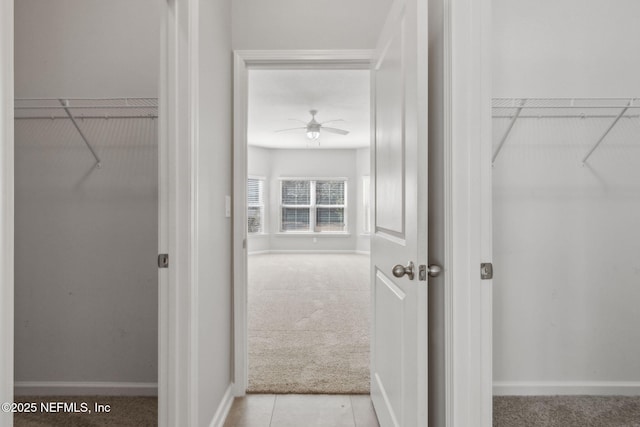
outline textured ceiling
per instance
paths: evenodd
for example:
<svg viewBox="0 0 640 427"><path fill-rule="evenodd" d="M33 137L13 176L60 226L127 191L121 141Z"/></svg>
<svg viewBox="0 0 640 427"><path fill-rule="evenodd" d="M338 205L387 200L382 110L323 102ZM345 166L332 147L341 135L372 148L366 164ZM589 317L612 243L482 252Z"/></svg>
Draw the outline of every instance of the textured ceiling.
<svg viewBox="0 0 640 427"><path fill-rule="evenodd" d="M369 72L365 70L249 70L248 145L272 148L316 148L327 149L368 147L370 143ZM328 126L349 131L349 135L339 135L321 131L318 148L310 144L303 129L286 132L274 132L280 129L304 127L304 123L288 119L303 120L306 124L311 118L310 109L317 109L316 121L321 122L337 119L345 120L326 124Z"/></svg>

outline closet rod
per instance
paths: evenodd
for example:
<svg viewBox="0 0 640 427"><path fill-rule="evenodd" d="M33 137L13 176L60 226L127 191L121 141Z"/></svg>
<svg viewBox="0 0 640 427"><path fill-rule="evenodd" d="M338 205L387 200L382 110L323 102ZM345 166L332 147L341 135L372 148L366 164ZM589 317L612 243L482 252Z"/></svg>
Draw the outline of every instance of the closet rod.
<svg viewBox="0 0 640 427"><path fill-rule="evenodd" d="M614 120L603 134L587 154L582 160L583 165L593 153L605 139L610 132L624 115L628 109L632 107L633 99L628 101L627 106L623 108Z"/></svg>
<svg viewBox="0 0 640 427"><path fill-rule="evenodd" d="M518 118L525 107L526 99L522 99L517 109L515 114L512 118L507 129L500 142L496 150L493 155L492 160L492 165L496 159L507 140L511 131L513 128Z"/></svg>
<svg viewBox="0 0 640 427"><path fill-rule="evenodd" d="M594 118L599 119L607 119L609 118L613 119L617 117L617 114L599 115L587 115L583 114L565 115L524 115L520 114L519 119L590 119ZM512 119L514 115L507 115L503 114L501 115L493 115L492 118L501 119ZM640 118L640 115L636 114L634 115L627 115L623 117L628 119L635 118Z"/></svg>
<svg viewBox="0 0 640 427"><path fill-rule="evenodd" d="M102 166L101 161L97 154L89 142L77 123L74 117L67 106L68 106L68 100L59 99L60 103L64 109L67 115L79 133L83 140L86 145L89 149L93 155L96 161L96 167L101 168Z"/></svg>
<svg viewBox="0 0 640 427"><path fill-rule="evenodd" d="M619 105L583 105L575 106L577 105L569 106L570 105L563 106L551 105L541 106L529 105L524 107L518 106L493 106L492 109L510 109L514 108L533 109L597 109L617 109L625 107L633 109L640 108L640 105L633 105L629 106Z"/></svg>
<svg viewBox="0 0 640 427"><path fill-rule="evenodd" d="M155 109L159 107L152 105L141 105L137 106L133 105L120 105L122 106L114 105L92 105L90 106L66 106L68 107L60 106L22 106L14 107L15 110L24 110L53 109L69 108L78 109L137 109Z"/></svg>
<svg viewBox="0 0 640 427"><path fill-rule="evenodd" d="M82 115L76 118L81 120L88 119L143 119L147 118L154 119L158 118L158 115L154 114L150 114L148 115L101 115L103 116L94 115L88 116ZM68 116L28 116L24 117L14 117L15 120L27 120L38 119L40 120L45 119L52 120L61 119L65 120L68 119Z"/></svg>

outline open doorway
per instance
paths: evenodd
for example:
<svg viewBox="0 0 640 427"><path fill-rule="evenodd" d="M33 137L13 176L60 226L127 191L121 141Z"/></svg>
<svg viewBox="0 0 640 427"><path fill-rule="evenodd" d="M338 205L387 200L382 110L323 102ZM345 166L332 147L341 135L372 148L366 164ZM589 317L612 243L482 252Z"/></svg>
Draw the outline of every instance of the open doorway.
<svg viewBox="0 0 640 427"><path fill-rule="evenodd" d="M248 71L247 174L247 303L248 393L274 393L369 394L370 299L369 256L370 210L370 87L368 70L287 69L256 69Z"/></svg>

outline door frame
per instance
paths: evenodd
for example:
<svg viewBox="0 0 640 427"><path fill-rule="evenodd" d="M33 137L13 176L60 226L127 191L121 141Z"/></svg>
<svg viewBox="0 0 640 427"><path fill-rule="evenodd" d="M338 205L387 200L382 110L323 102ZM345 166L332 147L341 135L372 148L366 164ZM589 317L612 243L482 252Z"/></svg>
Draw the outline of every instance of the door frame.
<svg viewBox="0 0 640 427"><path fill-rule="evenodd" d="M444 302L445 370L445 418L447 427L492 427L492 281L480 279L480 263L492 261L491 198L491 0L430 0L441 2L444 11L442 40L445 58L444 71L445 162L444 166L445 224L445 298ZM246 187L247 165L246 140L247 118L247 72L249 68L272 67L318 68L322 66L359 67L372 55L372 51L344 50L340 51L270 50L235 51L234 58L234 199L233 203L234 353L234 395L244 396L247 386L247 312Z"/></svg>
<svg viewBox="0 0 640 427"><path fill-rule="evenodd" d="M248 70L253 69L275 69L280 70L303 69L335 69L368 70L373 51L369 50L235 50L234 55L234 83L233 178L233 305L234 396L245 396L248 385L248 369L247 298L248 294L247 271L247 213L246 190L248 172L247 165L247 130L248 92Z"/></svg>
<svg viewBox="0 0 640 427"><path fill-rule="evenodd" d="M195 426L197 422L197 310L196 277L193 273L197 258L197 224L195 216L196 197L194 181L196 176L195 163L197 140L196 128L198 116L198 0L163 0L162 4L160 81L159 96L159 252L171 254L171 268L158 271L158 422L160 427L180 425ZM0 300L0 402L12 402L14 398L14 128L14 0L0 0L0 149ZM12 413L0 411L0 427L13 425Z"/></svg>
<svg viewBox="0 0 640 427"><path fill-rule="evenodd" d="M491 0L432 0L442 2L444 13L443 25L444 62L445 214L445 265L445 309L445 385L446 426L492 427L492 280L482 280L480 276L480 263L492 261L492 180L491 159L492 137L491 100L492 79L491 22L492 13Z"/></svg>

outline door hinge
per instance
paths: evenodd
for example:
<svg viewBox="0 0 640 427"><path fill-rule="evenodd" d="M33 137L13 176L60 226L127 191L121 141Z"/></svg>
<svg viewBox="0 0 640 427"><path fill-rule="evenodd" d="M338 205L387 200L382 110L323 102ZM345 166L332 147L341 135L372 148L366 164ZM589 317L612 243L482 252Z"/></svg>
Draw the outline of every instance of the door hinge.
<svg viewBox="0 0 640 427"><path fill-rule="evenodd" d="M169 255L167 254L159 254L158 257L158 267L161 268L168 268L169 266Z"/></svg>
<svg viewBox="0 0 640 427"><path fill-rule="evenodd" d="M481 279L484 280L489 280L493 278L493 268L492 263L481 263Z"/></svg>

